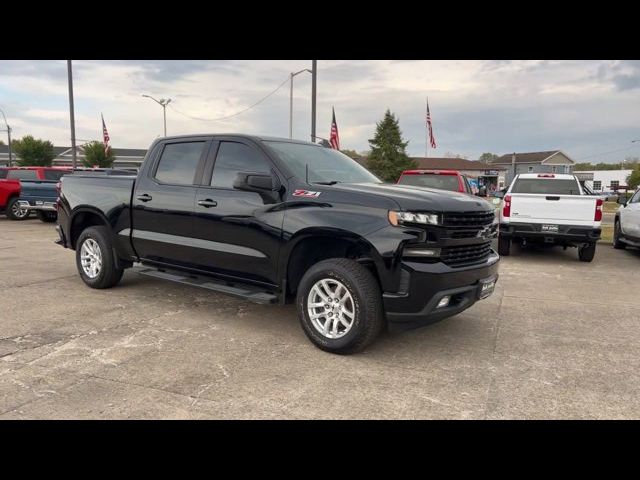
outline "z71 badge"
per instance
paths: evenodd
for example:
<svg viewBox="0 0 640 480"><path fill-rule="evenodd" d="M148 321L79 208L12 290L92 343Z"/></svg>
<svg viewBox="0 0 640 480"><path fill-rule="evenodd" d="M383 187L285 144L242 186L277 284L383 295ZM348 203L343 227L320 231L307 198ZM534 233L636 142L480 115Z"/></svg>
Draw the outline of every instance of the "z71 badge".
<svg viewBox="0 0 640 480"><path fill-rule="evenodd" d="M298 189L294 191L292 195L298 197L317 198L322 193L317 191L312 191L300 189Z"/></svg>

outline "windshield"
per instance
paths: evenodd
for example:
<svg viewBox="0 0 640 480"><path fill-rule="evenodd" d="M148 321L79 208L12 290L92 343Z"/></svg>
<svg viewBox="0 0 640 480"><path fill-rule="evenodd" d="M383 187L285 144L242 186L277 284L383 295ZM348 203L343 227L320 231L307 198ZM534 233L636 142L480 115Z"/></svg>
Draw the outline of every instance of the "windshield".
<svg viewBox="0 0 640 480"><path fill-rule="evenodd" d="M550 194L561 195L580 195L579 183L575 180L565 179L535 179L533 178L523 179L522 178L517 180L510 193Z"/></svg>
<svg viewBox="0 0 640 480"><path fill-rule="evenodd" d="M459 186L458 177L454 175L424 174L408 174L401 177L398 183L407 185L418 186L451 191L459 191Z"/></svg>
<svg viewBox="0 0 640 480"><path fill-rule="evenodd" d="M283 142L267 141L267 145L276 152L281 161L287 165L299 179L306 179L306 168L308 164L308 178L310 183L331 183L335 182L344 183L382 183L379 179L354 160L334 149L304 144Z"/></svg>

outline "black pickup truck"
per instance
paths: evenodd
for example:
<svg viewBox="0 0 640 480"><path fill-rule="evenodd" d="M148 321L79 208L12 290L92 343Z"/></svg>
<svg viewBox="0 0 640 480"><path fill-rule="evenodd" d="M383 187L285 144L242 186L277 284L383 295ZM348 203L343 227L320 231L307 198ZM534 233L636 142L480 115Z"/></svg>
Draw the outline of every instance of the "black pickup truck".
<svg viewBox="0 0 640 480"><path fill-rule="evenodd" d="M124 269L134 266L139 273L235 295L257 303L295 303L305 334L320 348L335 353L353 353L369 345L385 327L415 327L455 315L492 293L497 279L499 257L490 247L498 225L492 207L484 200L465 194L410 186L385 184L356 162L338 151L308 142L243 135L200 135L161 138L152 144L137 176L102 176L78 173L63 177L58 206L58 244L75 250L77 267L82 280L92 288L109 288L120 282Z"/></svg>

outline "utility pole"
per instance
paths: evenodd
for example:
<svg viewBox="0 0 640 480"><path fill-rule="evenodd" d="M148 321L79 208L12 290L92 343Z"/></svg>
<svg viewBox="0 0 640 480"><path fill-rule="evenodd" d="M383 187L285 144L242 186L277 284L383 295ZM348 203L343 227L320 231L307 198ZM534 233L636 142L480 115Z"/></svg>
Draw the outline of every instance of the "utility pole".
<svg viewBox="0 0 640 480"><path fill-rule="evenodd" d="M8 165L9 167L12 166L12 157L11 136L11 128L8 124L4 111L0 108L0 112L2 115L6 126L8 138L8 152L9 156Z"/></svg>
<svg viewBox="0 0 640 480"><path fill-rule="evenodd" d="M166 99L162 98L158 100L151 96L142 93L142 97L149 98L156 102L157 103L163 108L164 130L164 137L168 136L167 135L166 126L166 106L171 102L170 98Z"/></svg>
<svg viewBox="0 0 640 480"><path fill-rule="evenodd" d="M311 117L311 141L315 143L316 135L316 98L317 76L317 60L312 60L312 96Z"/></svg>
<svg viewBox="0 0 640 480"><path fill-rule="evenodd" d="M516 174L516 153L514 152L512 156L512 170L513 176L511 180L512 180L515 178Z"/></svg>
<svg viewBox="0 0 640 480"><path fill-rule="evenodd" d="M72 60L67 60L68 80L69 99L70 113L71 140L72 156L72 167L75 171L77 164L76 150L75 127L74 109L73 90L72 65Z"/></svg>

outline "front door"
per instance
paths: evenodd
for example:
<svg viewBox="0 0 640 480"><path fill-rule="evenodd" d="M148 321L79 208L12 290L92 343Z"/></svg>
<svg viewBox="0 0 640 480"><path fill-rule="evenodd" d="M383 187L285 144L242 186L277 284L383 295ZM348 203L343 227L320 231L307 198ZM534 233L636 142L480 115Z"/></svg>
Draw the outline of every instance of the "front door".
<svg viewBox="0 0 640 480"><path fill-rule="evenodd" d="M194 205L197 182L201 176L211 142L205 138L195 138L187 141L165 142L159 144L149 164L144 166L139 176L133 196L132 223L131 239L137 254L144 260L157 263L189 267L195 262L194 248L192 240Z"/></svg>
<svg viewBox="0 0 640 480"><path fill-rule="evenodd" d="M194 238L200 240L198 247L199 258L204 268L219 275L271 285L278 285L277 264L284 214L278 193L264 194L238 190L232 186L239 172L277 175L266 155L250 142L237 139L218 141L212 149L203 180L203 185L198 188L196 194L194 224Z"/></svg>

